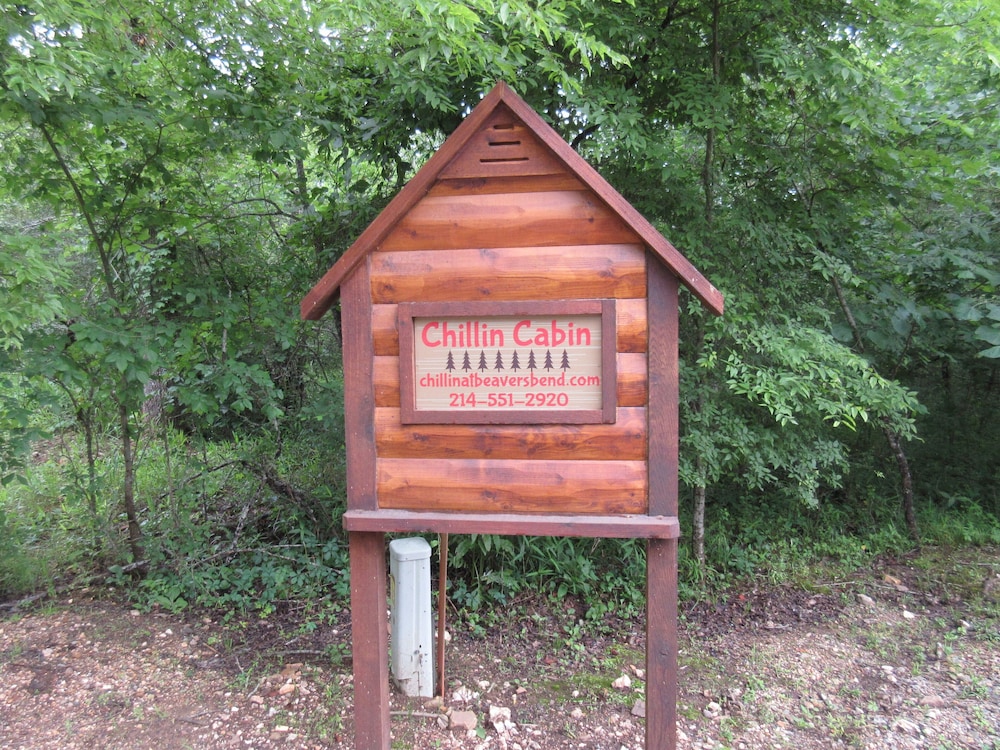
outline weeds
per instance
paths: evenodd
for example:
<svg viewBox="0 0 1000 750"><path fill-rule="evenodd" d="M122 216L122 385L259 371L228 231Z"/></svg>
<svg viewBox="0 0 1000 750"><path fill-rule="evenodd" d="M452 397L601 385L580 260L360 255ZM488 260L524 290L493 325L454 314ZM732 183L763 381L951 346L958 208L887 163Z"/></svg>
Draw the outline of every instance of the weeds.
<svg viewBox="0 0 1000 750"><path fill-rule="evenodd" d="M343 455L331 457L310 432L298 444L286 437L281 452L267 434L215 442L166 429L136 436L140 459L136 480L147 560L129 559L118 504L122 474L113 434L95 434L94 466L89 468L86 444L67 431L46 444L45 460L24 467L22 480L0 488L0 597L19 596L62 581L102 579L140 608L178 613L192 607L217 608L236 616L267 617L289 601L328 601L344 607L349 597L347 546L340 530L344 481ZM574 622L559 623L557 631L570 651L580 642L580 620L595 625L641 617L645 608L645 542L638 540L453 535L448 594L471 632L482 635L496 623L494 614L536 596L576 603ZM877 555L910 553L911 545L895 518L875 513L862 525L846 508L830 503L814 508L791 507L778 497L767 506L719 502L709 508L705 566L700 568L683 542L679 550L679 594L685 599L709 599L743 579L806 587L866 564ZM1000 524L971 499L955 497L947 507L937 503L924 509L921 524L929 541L982 545L998 538ZM941 564L953 548L928 544L915 564L926 560L919 585L949 598L973 599L981 587L983 569ZM997 605L983 602L979 611L986 620L996 620ZM996 628L984 627L978 637L998 638Z"/></svg>

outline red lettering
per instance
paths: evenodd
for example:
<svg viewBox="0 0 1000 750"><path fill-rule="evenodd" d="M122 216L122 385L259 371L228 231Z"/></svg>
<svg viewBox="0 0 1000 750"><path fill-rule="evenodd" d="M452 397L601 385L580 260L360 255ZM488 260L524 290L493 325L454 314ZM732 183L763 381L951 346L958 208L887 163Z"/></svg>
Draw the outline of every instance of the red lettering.
<svg viewBox="0 0 1000 750"><path fill-rule="evenodd" d="M521 346L528 346L533 343L531 339L521 339L520 335L522 329L531 326L531 320L522 320L515 324L513 331L513 337L516 345Z"/></svg>
<svg viewBox="0 0 1000 750"><path fill-rule="evenodd" d="M457 337L455 332L449 329L447 321L442 324L442 339L444 345L453 348L458 347L463 345L460 340L461 337L462 325L459 325L459 334Z"/></svg>
<svg viewBox="0 0 1000 750"><path fill-rule="evenodd" d="M566 332L559 328L556 320L552 320L551 325L552 340L551 341L550 346L558 346L566 340ZM568 325L572 326L572 322Z"/></svg>
<svg viewBox="0 0 1000 750"><path fill-rule="evenodd" d="M440 340L436 340L432 341L429 336L429 333L431 329L437 330L441 325L437 322L432 322L424 325L424 326L421 332L421 339L424 345L430 348L439 347L441 344Z"/></svg>

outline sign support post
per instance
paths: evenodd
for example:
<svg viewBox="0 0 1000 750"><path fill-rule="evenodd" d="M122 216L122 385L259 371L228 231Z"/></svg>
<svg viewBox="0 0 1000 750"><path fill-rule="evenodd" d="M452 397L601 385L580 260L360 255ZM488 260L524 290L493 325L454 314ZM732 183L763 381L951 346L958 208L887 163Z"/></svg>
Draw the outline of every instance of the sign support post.
<svg viewBox="0 0 1000 750"><path fill-rule="evenodd" d="M386 587L385 534L376 532L349 532L351 587L352 657L354 676L355 728L355 746L360 749L389 750L390 740L387 594Z"/></svg>

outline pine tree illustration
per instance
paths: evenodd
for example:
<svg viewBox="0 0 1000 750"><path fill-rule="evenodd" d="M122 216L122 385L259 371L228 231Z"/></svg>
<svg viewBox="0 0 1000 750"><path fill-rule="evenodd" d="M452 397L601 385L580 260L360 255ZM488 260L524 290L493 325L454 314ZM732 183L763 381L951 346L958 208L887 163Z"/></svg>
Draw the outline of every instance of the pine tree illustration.
<svg viewBox="0 0 1000 750"><path fill-rule="evenodd" d="M510 366L513 371L517 371L520 369L520 365L519 358L517 350L514 350L512 354Z"/></svg>
<svg viewBox="0 0 1000 750"><path fill-rule="evenodd" d="M505 369L503 363L502 352L499 350L497 350L495 361L494 369L498 371Z"/></svg>
<svg viewBox="0 0 1000 750"><path fill-rule="evenodd" d="M468 371L472 369L470 358L468 350L466 350L464 354L463 365L462 367L463 371Z"/></svg>
<svg viewBox="0 0 1000 750"><path fill-rule="evenodd" d="M554 365L553 366L551 351L546 349L546 352L544 362L544 369L549 370L553 369Z"/></svg>
<svg viewBox="0 0 1000 750"><path fill-rule="evenodd" d="M530 350L529 355L528 364L527 366L529 370L533 370L537 368L534 351Z"/></svg>
<svg viewBox="0 0 1000 750"><path fill-rule="evenodd" d="M456 366L454 362L453 352L449 350L447 357L446 367L445 369L450 372L456 369Z"/></svg>
<svg viewBox="0 0 1000 750"><path fill-rule="evenodd" d="M562 354L561 369L566 370L571 369L567 350L564 350Z"/></svg>
<svg viewBox="0 0 1000 750"><path fill-rule="evenodd" d="M485 355L485 351L481 350L478 368L480 371L484 371L488 369L488 366Z"/></svg>

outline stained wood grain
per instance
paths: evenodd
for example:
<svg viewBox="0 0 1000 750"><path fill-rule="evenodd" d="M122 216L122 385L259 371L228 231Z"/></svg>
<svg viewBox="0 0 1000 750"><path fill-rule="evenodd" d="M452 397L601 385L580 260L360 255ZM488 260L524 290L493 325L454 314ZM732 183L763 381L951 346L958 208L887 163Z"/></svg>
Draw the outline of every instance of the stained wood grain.
<svg viewBox="0 0 1000 750"><path fill-rule="evenodd" d="M438 249L460 249L474 247L516 247L577 245L584 241L589 244L634 243L639 239L603 202L582 191L554 191L550 192L425 197L402 218L380 244L380 249L386 251Z"/></svg>
<svg viewBox="0 0 1000 750"><path fill-rule="evenodd" d="M617 402L619 407L634 407L646 405L648 393L647 380L647 355L626 353L618 355L617 362L618 388Z"/></svg>
<svg viewBox="0 0 1000 750"><path fill-rule="evenodd" d="M678 679L677 596L677 539L651 539L647 542L646 685L646 726L645 747L666 750L676 750L676 703Z"/></svg>
<svg viewBox="0 0 1000 750"><path fill-rule="evenodd" d="M390 750L390 722L388 688L388 621L386 613L386 574L384 534L379 532L355 532L349 534L352 640L355 716L355 745L358 750Z"/></svg>
<svg viewBox="0 0 1000 750"><path fill-rule="evenodd" d="M391 407L399 409L400 403L399 356L382 356L374 358L373 375L375 407Z"/></svg>
<svg viewBox="0 0 1000 750"><path fill-rule="evenodd" d="M494 109L484 123L466 142L459 153L441 173L441 177L466 177L551 174L566 171L565 165L553 155L550 149L506 106L502 104Z"/></svg>
<svg viewBox="0 0 1000 750"><path fill-rule="evenodd" d="M382 509L375 511L347 511L343 516L347 530L420 533L431 532L466 534L537 535L571 537L675 539L680 534L677 518L644 515L612 516L568 514L539 514L523 515L499 513L468 513L416 511Z"/></svg>
<svg viewBox="0 0 1000 750"><path fill-rule="evenodd" d="M679 390L678 346L679 328L678 279L651 257L648 294L649 343L649 505L651 513L676 516L678 508L678 470ZM649 540L647 547L647 703L646 746L674 750L676 745L677 640L677 540Z"/></svg>
<svg viewBox="0 0 1000 750"><path fill-rule="evenodd" d="M650 421L650 502L654 513L665 515L678 515L679 386L678 341L679 334L678 280L659 264L650 268L648 309L650 331L648 365Z"/></svg>
<svg viewBox="0 0 1000 750"><path fill-rule="evenodd" d="M375 508L374 459L374 410L378 397L374 390L374 361L370 317L371 311L368 275L368 262L359 265L344 284L342 302L345 319L356 321L354 325L344 327L343 340L344 379L347 392L345 399L345 438L347 458L348 505L354 508Z"/></svg>
<svg viewBox="0 0 1000 750"><path fill-rule="evenodd" d="M617 322L617 339L616 348L618 352L647 352L647 316L646 301L643 297L636 299L619 299L616 306Z"/></svg>
<svg viewBox="0 0 1000 750"><path fill-rule="evenodd" d="M571 513L613 515L641 514L647 510L645 461L511 461L448 459L442 460L378 459L377 477L380 508L439 511L477 511L537 513Z"/></svg>
<svg viewBox="0 0 1000 750"><path fill-rule="evenodd" d="M379 252L372 255L372 300L376 305L412 301L457 301L620 298L645 297L646 270L643 246L628 244L556 246L538 247L399 252Z"/></svg>
<svg viewBox="0 0 1000 750"><path fill-rule="evenodd" d="M493 89L458 127L417 173L400 191L302 300L300 304L300 314L303 319L317 320L330 308L340 292L341 285L363 259L376 248L381 240L410 208L426 194L436 181L444 168L455 158L469 140L489 122L493 121L494 114L504 103L505 97L512 93L506 85L500 84Z"/></svg>
<svg viewBox="0 0 1000 750"><path fill-rule="evenodd" d="M375 410L376 451L381 458L439 459L444 458L478 458L520 460L643 460L646 456L647 439L645 408L618 409L615 424L533 426L529 425L401 425L399 409L385 408Z"/></svg>
<svg viewBox="0 0 1000 750"><path fill-rule="evenodd" d="M440 197L460 195L488 195L505 193L509 194L560 191L580 191L587 190L587 186L568 171L556 174L533 176L509 177L478 177L454 179L440 179L427 193L428 197Z"/></svg>
<svg viewBox="0 0 1000 750"><path fill-rule="evenodd" d="M372 322L374 346L374 351L377 356L399 356L399 341L397 323L397 306L393 304L372 306Z"/></svg>
<svg viewBox="0 0 1000 750"><path fill-rule="evenodd" d="M536 112L522 99L511 92L503 92L502 103L542 141L550 148L555 156L583 181L639 235L659 261L676 276L715 314L722 314L724 305L722 294L634 207L600 175L594 167L581 158L563 138ZM493 109L501 107L498 102ZM488 117L480 123L489 121Z"/></svg>

